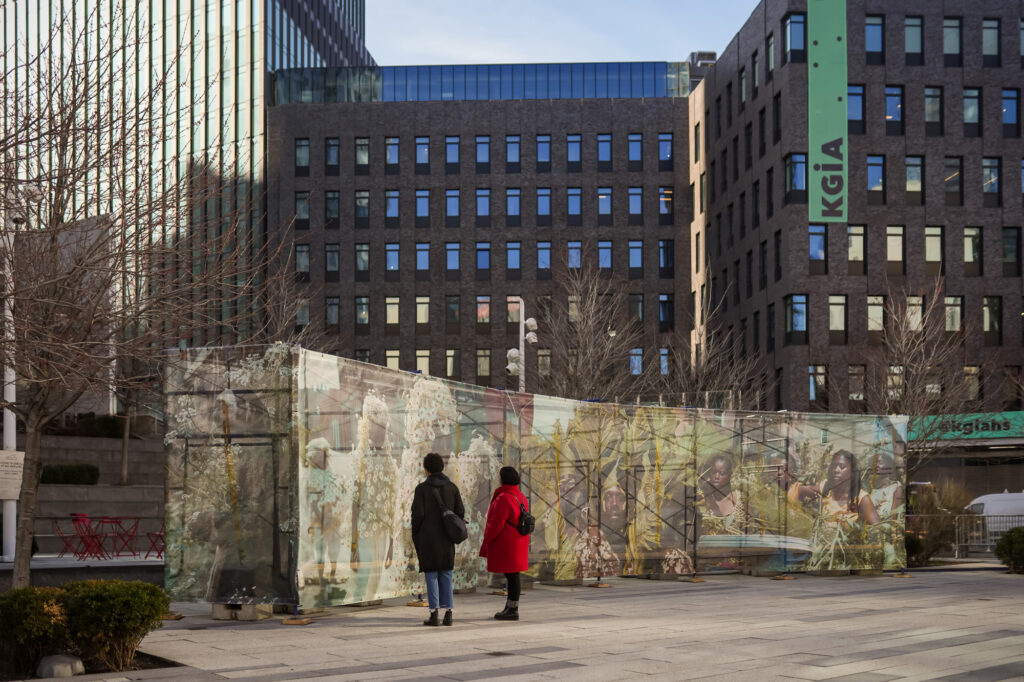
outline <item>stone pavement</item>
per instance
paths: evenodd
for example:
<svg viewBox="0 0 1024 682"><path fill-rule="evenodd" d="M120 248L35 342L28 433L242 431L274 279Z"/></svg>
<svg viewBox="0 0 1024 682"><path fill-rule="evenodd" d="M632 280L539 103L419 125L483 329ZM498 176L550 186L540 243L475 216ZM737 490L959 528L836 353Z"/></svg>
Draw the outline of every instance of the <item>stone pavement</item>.
<svg viewBox="0 0 1024 682"><path fill-rule="evenodd" d="M327 609L308 626L283 626L279 619L250 623L210 620L208 605L174 604L187 617L149 635L141 650L191 667L129 674L129 679L252 680L263 682L286 680L430 679L477 680L497 678L527 680L745 680L982 680L1024 679L1024 576L964 568L947 571L918 571L905 580L890 576L799 577L785 582L739 575L709 576L703 584L610 578L611 589L539 586L523 593L520 622L500 623L490 619L504 601L486 591L456 596L455 626L430 628L420 625L427 609L406 607L403 600L391 600L378 607Z"/></svg>

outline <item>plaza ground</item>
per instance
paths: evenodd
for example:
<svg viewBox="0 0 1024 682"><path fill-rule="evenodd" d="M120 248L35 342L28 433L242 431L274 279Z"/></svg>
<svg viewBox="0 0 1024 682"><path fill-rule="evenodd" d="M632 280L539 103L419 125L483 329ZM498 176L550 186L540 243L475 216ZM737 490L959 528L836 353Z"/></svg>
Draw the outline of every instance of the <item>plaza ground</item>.
<svg viewBox="0 0 1024 682"><path fill-rule="evenodd" d="M185 617L147 636L141 651L181 663L184 667L116 675L87 676L94 679L285 680L433 679L606 680L784 680L989 680L1024 679L1024 576L966 567L947 571L916 571L905 580L890 576L797 577L786 582L740 575L709 576L704 583L609 578L610 588L540 586L523 592L520 622L500 623L490 618L503 604L503 598L484 591L456 596L455 626L431 628L420 625L427 609L405 606L406 599L388 600L382 606L327 608L305 626L284 626L280 616L260 622L213 621L207 604L174 604Z"/></svg>

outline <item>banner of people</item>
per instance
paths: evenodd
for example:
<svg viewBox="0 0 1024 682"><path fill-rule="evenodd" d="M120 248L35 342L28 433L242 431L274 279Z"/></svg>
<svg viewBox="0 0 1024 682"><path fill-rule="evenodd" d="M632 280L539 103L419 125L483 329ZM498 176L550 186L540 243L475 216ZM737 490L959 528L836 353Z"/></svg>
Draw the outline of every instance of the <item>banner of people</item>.
<svg viewBox="0 0 1024 682"><path fill-rule="evenodd" d="M688 575L708 571L776 572L873 570L903 567L906 418L889 416L739 412L582 402L473 386L284 346L176 350L166 383L169 490L166 526L166 587L174 599L232 603L286 603L306 606L350 604L425 593L409 529L413 489L424 477L423 456L436 451L446 459L445 474L461 488L470 538L456 548L455 588L464 590L488 584L485 562L478 555L486 511L502 465L517 466L537 524L531 539L529 578L555 582L614 576Z"/></svg>

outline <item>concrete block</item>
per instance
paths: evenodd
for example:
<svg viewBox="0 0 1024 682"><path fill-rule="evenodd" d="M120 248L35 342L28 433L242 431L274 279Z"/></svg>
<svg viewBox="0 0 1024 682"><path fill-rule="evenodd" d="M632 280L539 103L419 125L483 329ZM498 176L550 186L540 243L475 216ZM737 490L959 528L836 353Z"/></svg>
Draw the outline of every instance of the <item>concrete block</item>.
<svg viewBox="0 0 1024 682"><path fill-rule="evenodd" d="M218 620L258 621L271 617L273 612L273 605L269 604L212 604L212 619Z"/></svg>
<svg viewBox="0 0 1024 682"><path fill-rule="evenodd" d="M72 677L76 675L83 674L85 671L83 663L78 657L66 655L54 655L45 657L42 659L37 667L36 676L40 678L57 678Z"/></svg>

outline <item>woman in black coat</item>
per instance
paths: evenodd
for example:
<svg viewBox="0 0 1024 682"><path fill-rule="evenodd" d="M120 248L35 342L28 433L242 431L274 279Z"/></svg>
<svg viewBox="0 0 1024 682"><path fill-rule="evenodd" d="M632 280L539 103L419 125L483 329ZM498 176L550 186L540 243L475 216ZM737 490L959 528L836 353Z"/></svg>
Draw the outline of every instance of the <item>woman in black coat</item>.
<svg viewBox="0 0 1024 682"><path fill-rule="evenodd" d="M453 594L452 575L455 558L455 545L446 535L442 518L443 511L442 506L464 519L465 511L458 487L443 474L444 461L439 454L431 452L425 456L423 464L428 477L416 487L412 505L411 519L412 535L419 563L419 569L425 576L430 614L424 625L452 625ZM446 609L443 621L439 624L438 613L439 606Z"/></svg>

